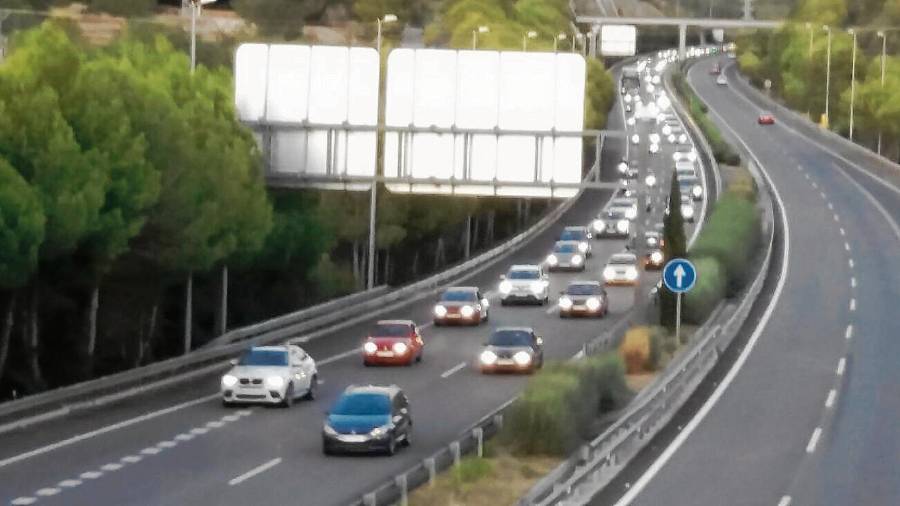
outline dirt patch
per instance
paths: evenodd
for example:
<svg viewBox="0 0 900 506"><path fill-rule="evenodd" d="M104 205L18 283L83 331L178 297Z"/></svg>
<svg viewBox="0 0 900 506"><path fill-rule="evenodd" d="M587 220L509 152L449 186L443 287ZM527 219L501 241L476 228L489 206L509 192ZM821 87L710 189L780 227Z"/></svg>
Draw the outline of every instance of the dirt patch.
<svg viewBox="0 0 900 506"><path fill-rule="evenodd" d="M631 374L626 375L626 383L629 389L636 393L641 391L653 381L659 373L656 372L649 373Z"/></svg>

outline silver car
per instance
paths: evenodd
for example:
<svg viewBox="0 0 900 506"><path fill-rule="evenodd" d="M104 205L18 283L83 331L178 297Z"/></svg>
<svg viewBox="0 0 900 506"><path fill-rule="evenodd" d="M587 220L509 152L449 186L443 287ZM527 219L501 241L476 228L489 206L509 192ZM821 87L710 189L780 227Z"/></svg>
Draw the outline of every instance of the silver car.
<svg viewBox="0 0 900 506"><path fill-rule="evenodd" d="M637 285L639 276L637 255L629 252L612 255L603 271L603 276L604 280L607 285Z"/></svg>
<svg viewBox="0 0 900 506"><path fill-rule="evenodd" d="M285 407L291 406L294 400L300 397L310 400L315 398L318 381L316 363L303 349L295 345L290 344L281 346L259 346L250 348L239 359L231 361L233 366L221 379L221 387L222 401L225 406L242 403L278 404Z"/></svg>
<svg viewBox="0 0 900 506"><path fill-rule="evenodd" d="M513 265L506 274L500 276L501 281L498 288L501 296L501 306L517 302L524 302L543 305L549 301L549 276L545 274L542 265Z"/></svg>
<svg viewBox="0 0 900 506"><path fill-rule="evenodd" d="M552 251L547 257L545 262L549 271L560 270L571 270L584 271L585 267L586 255L579 250L579 242L575 241L557 241Z"/></svg>
<svg viewBox="0 0 900 506"><path fill-rule="evenodd" d="M625 210L612 208L607 210L599 215L594 221L592 225L594 232L594 236L598 238L625 238L629 237L631 228L631 222L626 215Z"/></svg>
<svg viewBox="0 0 900 506"><path fill-rule="evenodd" d="M567 226L560 235L559 241L574 241L578 243L578 251L587 257L592 257L592 249L591 240L593 236L587 227L583 226Z"/></svg>

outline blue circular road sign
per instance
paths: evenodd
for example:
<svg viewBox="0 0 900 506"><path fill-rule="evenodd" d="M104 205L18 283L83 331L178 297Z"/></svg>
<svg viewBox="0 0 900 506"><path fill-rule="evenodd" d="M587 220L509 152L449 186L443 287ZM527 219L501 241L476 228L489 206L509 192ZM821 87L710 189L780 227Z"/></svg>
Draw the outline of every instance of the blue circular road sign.
<svg viewBox="0 0 900 506"><path fill-rule="evenodd" d="M676 293L683 293L689 291L694 285L696 281L696 269L692 263L685 259L678 258L670 261L663 267L663 282L670 291Z"/></svg>

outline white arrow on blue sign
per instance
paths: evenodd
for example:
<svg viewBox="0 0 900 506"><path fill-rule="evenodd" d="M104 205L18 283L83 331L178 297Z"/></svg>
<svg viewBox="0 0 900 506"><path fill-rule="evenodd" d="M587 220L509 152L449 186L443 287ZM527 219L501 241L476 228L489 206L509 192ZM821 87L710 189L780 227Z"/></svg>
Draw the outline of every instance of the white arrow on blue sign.
<svg viewBox="0 0 900 506"><path fill-rule="evenodd" d="M696 269L690 261L678 258L670 261L664 266L663 273L663 282L670 291L674 293L683 293L689 291L694 285L696 281Z"/></svg>

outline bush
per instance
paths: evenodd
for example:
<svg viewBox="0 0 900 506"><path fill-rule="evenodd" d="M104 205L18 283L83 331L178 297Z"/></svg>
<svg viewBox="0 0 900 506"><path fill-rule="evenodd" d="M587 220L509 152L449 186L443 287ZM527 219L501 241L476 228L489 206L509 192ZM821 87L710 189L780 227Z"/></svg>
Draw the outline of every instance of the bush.
<svg viewBox="0 0 900 506"><path fill-rule="evenodd" d="M693 288L683 296L682 315L684 322L702 324L713 310L725 296L726 286L726 279L724 271L718 261L711 257L691 258L697 270L696 282Z"/></svg>
<svg viewBox="0 0 900 506"><path fill-rule="evenodd" d="M648 370L652 370L651 353L651 341L649 327L631 327L625 334L622 344L620 345L619 352L626 366L626 370L630 374L640 373Z"/></svg>
<svg viewBox="0 0 900 506"><path fill-rule="evenodd" d="M739 171L731 177L727 187L727 191L748 201L756 204L758 196L758 188L754 179L747 169L742 167Z"/></svg>
<svg viewBox="0 0 900 506"><path fill-rule="evenodd" d="M473 483L489 476L493 473L493 462L489 459L472 456L461 459L459 466L455 467L452 472L453 481L457 487L463 485Z"/></svg>
<svg viewBox="0 0 900 506"><path fill-rule="evenodd" d="M605 354L588 357L579 363L583 371L588 377L589 384L594 385L598 392L598 403L597 410L600 415L621 408L630 400L632 394L625 381L625 367L620 357L614 353Z"/></svg>
<svg viewBox="0 0 900 506"><path fill-rule="evenodd" d="M751 273L751 262L757 249L760 238L760 219L758 211L753 204L741 195L726 191L716 204L698 238L690 252L690 256L697 258L710 257L716 259L724 270L726 281L726 296L733 296L746 284Z"/></svg>

